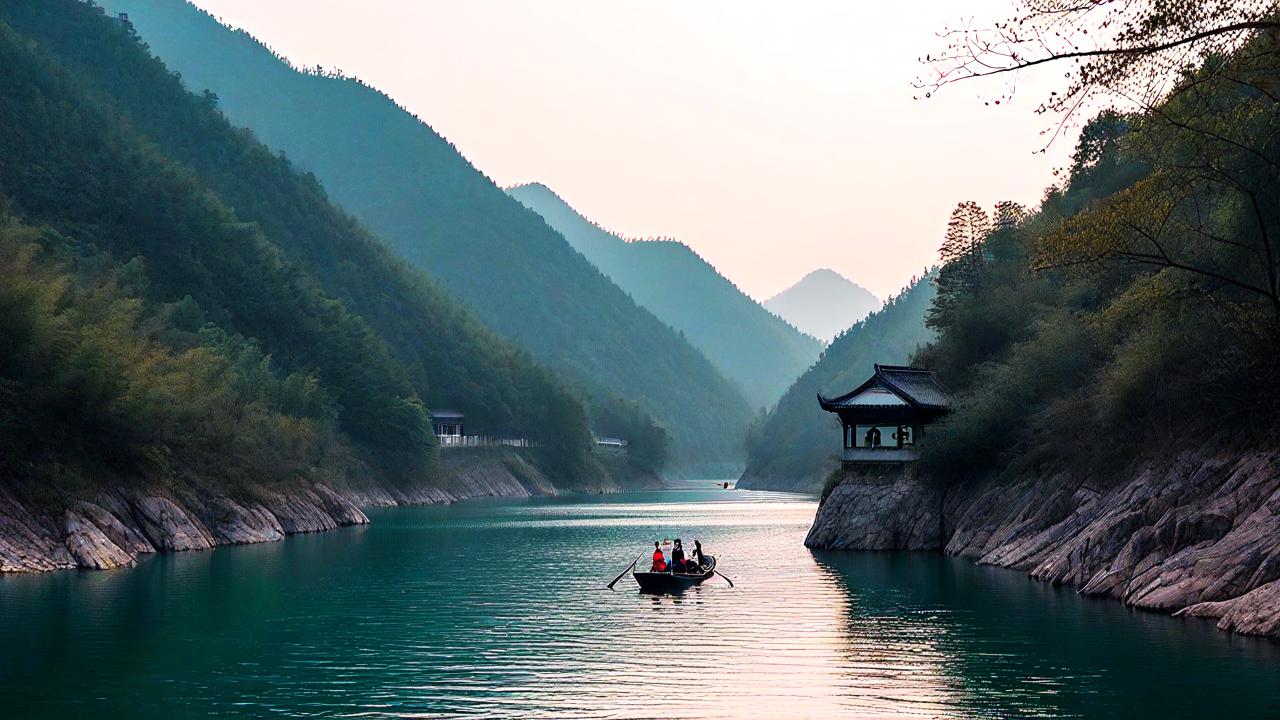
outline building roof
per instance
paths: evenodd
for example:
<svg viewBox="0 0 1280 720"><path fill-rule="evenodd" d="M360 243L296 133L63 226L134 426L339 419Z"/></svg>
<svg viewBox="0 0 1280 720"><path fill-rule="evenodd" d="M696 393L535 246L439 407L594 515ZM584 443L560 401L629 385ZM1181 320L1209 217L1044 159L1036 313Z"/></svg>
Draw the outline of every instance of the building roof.
<svg viewBox="0 0 1280 720"><path fill-rule="evenodd" d="M441 420L464 419L463 413L454 410L442 409L432 409L428 411L433 420Z"/></svg>
<svg viewBox="0 0 1280 720"><path fill-rule="evenodd" d="M938 382L935 375L931 370L901 366L884 366L876 364L877 373L897 389L909 396L907 399L922 407L938 408L950 408L950 398Z"/></svg>
<svg viewBox="0 0 1280 720"><path fill-rule="evenodd" d="M927 369L875 364L875 374L861 385L849 392L834 398L827 398L818 393L819 406L828 411L858 408L880 408L896 403L886 402L885 392L891 393L906 404L919 409L936 410L946 410L950 408L950 400L945 391L938 382L933 372Z"/></svg>

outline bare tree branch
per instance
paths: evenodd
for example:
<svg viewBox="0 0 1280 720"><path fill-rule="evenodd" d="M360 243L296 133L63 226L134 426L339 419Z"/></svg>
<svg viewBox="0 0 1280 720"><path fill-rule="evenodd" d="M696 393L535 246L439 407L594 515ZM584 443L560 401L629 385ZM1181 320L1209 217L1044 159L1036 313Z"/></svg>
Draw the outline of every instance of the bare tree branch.
<svg viewBox="0 0 1280 720"><path fill-rule="evenodd" d="M1126 48L1107 48L1094 50L1054 53L1045 57L1019 62L1015 65L1002 67L986 65L992 70L981 72L975 72L959 77L947 79L931 87L938 87L960 81L1013 72L1052 62L1077 58L1087 58L1128 55L1147 55L1193 43L1222 34L1253 30L1280 29L1280 22L1267 21L1237 23L1196 33L1192 35L1169 42Z"/></svg>

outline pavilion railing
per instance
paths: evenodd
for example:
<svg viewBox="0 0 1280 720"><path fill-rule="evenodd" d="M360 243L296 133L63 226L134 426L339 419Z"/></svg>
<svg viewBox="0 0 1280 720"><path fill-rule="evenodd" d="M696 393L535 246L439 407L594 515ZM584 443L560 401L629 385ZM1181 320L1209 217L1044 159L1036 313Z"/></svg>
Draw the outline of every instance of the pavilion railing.
<svg viewBox="0 0 1280 720"><path fill-rule="evenodd" d="M477 435L446 435L437 435L437 439L442 449L459 448L497 447L503 446L507 447L528 448L538 446L535 442L526 438L508 438Z"/></svg>
<svg viewBox="0 0 1280 720"><path fill-rule="evenodd" d="M844 447L842 459L846 463L869 462L909 462L919 460L921 451L913 447L889 447Z"/></svg>

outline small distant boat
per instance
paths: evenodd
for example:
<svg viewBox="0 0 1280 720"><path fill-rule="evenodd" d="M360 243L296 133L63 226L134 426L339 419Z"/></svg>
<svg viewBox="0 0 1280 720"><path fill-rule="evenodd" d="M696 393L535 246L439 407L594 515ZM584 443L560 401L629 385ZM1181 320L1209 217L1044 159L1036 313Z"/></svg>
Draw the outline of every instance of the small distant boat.
<svg viewBox="0 0 1280 720"><path fill-rule="evenodd" d="M697 574L689 574L665 572L645 572L633 571L633 576L640 587L640 591L646 593L677 593L699 584L712 577L715 573L716 560L714 556L706 556L707 564L702 572Z"/></svg>

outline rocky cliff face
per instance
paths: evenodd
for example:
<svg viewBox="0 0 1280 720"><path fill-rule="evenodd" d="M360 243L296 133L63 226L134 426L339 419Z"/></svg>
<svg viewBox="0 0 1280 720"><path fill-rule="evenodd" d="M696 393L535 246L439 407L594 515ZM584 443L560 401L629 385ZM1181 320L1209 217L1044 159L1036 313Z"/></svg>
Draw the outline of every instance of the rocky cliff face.
<svg viewBox="0 0 1280 720"><path fill-rule="evenodd" d="M145 490L123 489L103 492L90 499L76 501L59 513L35 512L8 492L0 493L0 572L35 572L69 568L107 569L133 563L139 555L160 551L205 550L221 545L276 541L288 534L320 531L369 521L351 501L326 486L315 484L260 492L254 501L157 489Z"/></svg>
<svg viewBox="0 0 1280 720"><path fill-rule="evenodd" d="M1136 608L1215 619L1222 630L1280 638L1280 453L1184 453L1174 459L1137 465L1123 473L1124 483L1093 481L1054 474L1011 481L996 479L950 488L919 475L915 469L868 469L849 475L822 503L805 543L813 548L941 550L982 563L1024 571L1035 579L1078 587L1083 594L1112 597Z"/></svg>
<svg viewBox="0 0 1280 720"><path fill-rule="evenodd" d="M384 507L388 506L447 503L477 497L525 497L556 494L560 489L516 452L503 448L468 448L445 451L440 455L440 475L431 482L408 488L391 487L375 483L350 483L342 491L344 496L360 507ZM588 485L607 484L607 478L593 478Z"/></svg>
<svg viewBox="0 0 1280 720"><path fill-rule="evenodd" d="M359 507L443 503L481 496L510 497L557 494L561 489L513 450L494 448L445 452L441 457L441 476L412 488L389 487L367 480L336 488L314 483L298 483L254 490L250 499L205 493L192 488L177 490L158 484L150 488L117 488L59 505L58 511L37 510L0 486L0 572L37 572L75 568L106 569L133 564L140 555L154 552L204 550L223 545L278 541L293 533L315 532L369 522ZM575 479L571 489L607 493L621 489L622 484L601 467L587 477ZM645 478L643 484L660 483L657 478Z"/></svg>

